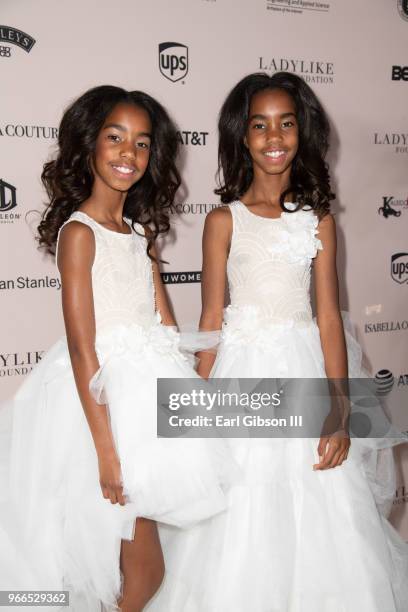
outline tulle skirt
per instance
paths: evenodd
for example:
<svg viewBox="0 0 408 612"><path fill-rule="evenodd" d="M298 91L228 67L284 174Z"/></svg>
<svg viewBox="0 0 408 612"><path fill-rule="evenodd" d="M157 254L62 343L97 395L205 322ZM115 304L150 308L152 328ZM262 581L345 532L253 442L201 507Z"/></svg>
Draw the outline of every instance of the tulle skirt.
<svg viewBox="0 0 408 612"><path fill-rule="evenodd" d="M193 370L178 348L179 336L174 330L158 324L148 329L135 325L131 327L119 326L97 337L97 351L101 367L91 381L91 391L99 401L108 403L112 430L121 465L123 484L128 503L122 507L103 498L100 488L97 456L89 428L76 389L65 338L54 345L24 383L12 402L2 407L0 414L1 453L0 462L0 589L49 590L70 590L70 608L76 612L99 612L103 603L106 610L114 610L121 590L119 559L121 540L134 538L135 517L147 517L182 529L222 511L225 506L224 488L236 477L235 467L223 440L164 439L156 437L156 386L158 377L177 378L196 376Z"/></svg>
<svg viewBox="0 0 408 612"><path fill-rule="evenodd" d="M395 491L395 483L392 445L407 441L407 436L393 432L384 439L353 439L347 460L340 467L316 472L311 467L319 461L317 449L319 439L228 439L232 452L242 471L242 480L228 491L228 510L182 533L163 525L160 530L165 556L167 572L162 588L147 608L148 612L302 612L402 612L408 610L408 546L386 519ZM325 376L324 362L317 323L262 326L251 313L229 307L211 377L283 378L290 377L318 378ZM361 377L361 348L346 330L350 377Z"/></svg>

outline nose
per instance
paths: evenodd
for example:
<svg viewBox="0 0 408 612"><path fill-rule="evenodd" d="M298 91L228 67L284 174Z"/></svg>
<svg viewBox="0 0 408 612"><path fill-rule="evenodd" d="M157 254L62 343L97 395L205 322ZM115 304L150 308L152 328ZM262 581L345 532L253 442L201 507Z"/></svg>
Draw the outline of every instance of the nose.
<svg viewBox="0 0 408 612"><path fill-rule="evenodd" d="M275 125L274 125L269 124L267 128L266 134L267 140L268 142L281 141L282 139L282 132L279 124Z"/></svg>
<svg viewBox="0 0 408 612"><path fill-rule="evenodd" d="M124 142L122 146L121 151L120 153L121 157L125 157L129 159L135 159L136 157L136 150L134 144L131 142Z"/></svg>

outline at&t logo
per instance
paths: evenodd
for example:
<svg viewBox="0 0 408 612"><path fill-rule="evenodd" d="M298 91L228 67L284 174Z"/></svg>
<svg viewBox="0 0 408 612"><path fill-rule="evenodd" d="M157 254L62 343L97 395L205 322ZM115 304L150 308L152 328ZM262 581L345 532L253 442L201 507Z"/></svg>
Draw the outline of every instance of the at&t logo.
<svg viewBox="0 0 408 612"><path fill-rule="evenodd" d="M183 44L175 42L164 42L159 44L159 68L162 75L171 81L176 82L182 79L187 75L189 66L188 55L188 47Z"/></svg>
<svg viewBox="0 0 408 612"><path fill-rule="evenodd" d="M374 378L375 383L377 388L376 395L382 396L386 395L392 390L394 383L394 377L391 371L387 369L382 369L377 372Z"/></svg>
<svg viewBox="0 0 408 612"><path fill-rule="evenodd" d="M408 374L404 373L400 374L395 377L391 371L387 369L380 369L374 377L374 381L376 386L376 396L385 396L389 394L392 390L394 386L394 382L396 388L404 387L408 386Z"/></svg>
<svg viewBox="0 0 408 612"><path fill-rule="evenodd" d="M184 130L182 131L178 131L177 134L178 141L183 145L194 145L205 146L207 143L207 137L209 134L209 132L201 131L188 131Z"/></svg>

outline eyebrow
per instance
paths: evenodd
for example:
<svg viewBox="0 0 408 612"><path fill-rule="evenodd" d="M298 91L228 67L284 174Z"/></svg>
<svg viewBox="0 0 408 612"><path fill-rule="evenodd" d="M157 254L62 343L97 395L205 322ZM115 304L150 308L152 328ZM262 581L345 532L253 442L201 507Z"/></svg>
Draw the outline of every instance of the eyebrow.
<svg viewBox="0 0 408 612"><path fill-rule="evenodd" d="M105 130L110 128L114 128L119 130L120 131L125 132L127 131L125 127L119 124L116 124L112 123L107 125L102 128ZM141 132L137 135L146 137L151 138L151 133L145 132Z"/></svg>
<svg viewBox="0 0 408 612"><path fill-rule="evenodd" d="M268 117L264 115L260 114L254 114L248 119L251 121L254 119L267 119ZM280 115L280 117L281 119L293 116L294 117L296 118L296 116L294 112L288 112Z"/></svg>

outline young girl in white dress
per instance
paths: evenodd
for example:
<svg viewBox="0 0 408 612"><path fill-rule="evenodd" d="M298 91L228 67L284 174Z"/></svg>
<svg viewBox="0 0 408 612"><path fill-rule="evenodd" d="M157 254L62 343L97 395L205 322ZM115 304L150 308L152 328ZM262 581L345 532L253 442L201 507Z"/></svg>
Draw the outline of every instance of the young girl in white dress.
<svg viewBox="0 0 408 612"><path fill-rule="evenodd" d="M202 314L199 329L207 331L222 329L218 353L202 352L198 371L203 378L329 378L338 380L361 376L361 352L356 342L348 337L348 355L338 299L335 219L330 213L331 193L325 155L328 146L329 126L325 113L311 89L301 78L287 73L250 75L236 85L222 107L219 123L219 154L221 185L217 192L225 205L208 214L203 236ZM379 510L385 510L394 489L392 475L392 445L408 439L401 434L384 438L353 439L352 444L346 427L319 438L230 439L231 448L244 473L243 481L228 492L228 511L180 534L166 528L161 532L169 575L149 611L176 612L402 612L408 609L408 547ZM370 469L376 465L378 448L389 459L387 480L382 483L370 477ZM312 269L315 283L317 315L313 320L309 293ZM224 300L226 276L231 302L224 312Z"/></svg>
<svg viewBox="0 0 408 612"><path fill-rule="evenodd" d="M12 403L1 412L3 426L8 417L12 425L3 435L9 446L1 461L0 528L0 589L47 590L68 590L71 610L82 612L119 609L123 612L140 612L162 582L164 568L156 520L182 528L221 511L225 505L224 489L233 471L222 445L211 441L157 439L156 434L156 377L191 377L196 375L179 349L179 336L163 290L154 243L157 236L169 229L168 211L180 182L175 163L177 144L175 128L161 104L143 92L128 92L113 86L100 86L85 93L66 110L60 126L58 157L45 165L42 178L50 200L39 227L39 243L55 255L62 282L62 304L67 335L55 344L23 384ZM56 597L53 609L67 610Z"/></svg>

